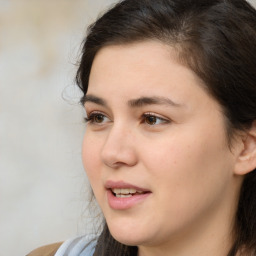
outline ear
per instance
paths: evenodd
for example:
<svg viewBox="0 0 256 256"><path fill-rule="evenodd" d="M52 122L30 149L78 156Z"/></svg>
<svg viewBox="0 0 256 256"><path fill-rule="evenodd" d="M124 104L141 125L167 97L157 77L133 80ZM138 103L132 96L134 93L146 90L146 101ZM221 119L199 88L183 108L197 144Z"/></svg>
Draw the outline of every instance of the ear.
<svg viewBox="0 0 256 256"><path fill-rule="evenodd" d="M234 172L238 175L244 175L256 169L256 120L255 120L252 125L251 127L246 133L245 137L242 138L242 142L243 146L238 156Z"/></svg>

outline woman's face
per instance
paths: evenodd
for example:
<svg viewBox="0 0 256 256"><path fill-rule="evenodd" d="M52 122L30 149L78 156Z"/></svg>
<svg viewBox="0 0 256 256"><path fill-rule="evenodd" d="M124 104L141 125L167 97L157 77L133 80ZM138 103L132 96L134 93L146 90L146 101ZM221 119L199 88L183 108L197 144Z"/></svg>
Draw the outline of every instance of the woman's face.
<svg viewBox="0 0 256 256"><path fill-rule="evenodd" d="M83 163L96 198L103 212L112 235L120 242L131 245L152 246L168 245L177 239L202 236L210 239L229 227L234 211L238 188L233 172L236 155L230 152L226 138L224 118L219 105L203 88L203 83L191 70L176 61L174 49L158 42L142 42L120 46L108 46L99 51L93 63L85 105L88 118L88 123L83 144Z"/></svg>

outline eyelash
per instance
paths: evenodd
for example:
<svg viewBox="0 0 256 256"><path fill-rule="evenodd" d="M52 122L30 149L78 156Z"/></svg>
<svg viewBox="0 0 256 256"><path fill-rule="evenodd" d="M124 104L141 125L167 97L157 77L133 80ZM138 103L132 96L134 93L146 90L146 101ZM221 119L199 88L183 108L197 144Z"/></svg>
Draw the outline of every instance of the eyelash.
<svg viewBox="0 0 256 256"><path fill-rule="evenodd" d="M95 122L95 117L100 116L104 118L106 118L108 117L104 114L100 112L93 112L91 113L86 117L84 119L86 123L97 124L99 125L100 123Z"/></svg>
<svg viewBox="0 0 256 256"><path fill-rule="evenodd" d="M141 122L141 123L145 123L146 125L151 126L162 124L170 123L171 121L167 119L161 117L153 113L145 113L142 115ZM100 112L92 112L92 113L88 115L89 116L84 118L84 119L86 123L100 125L103 124L99 122L95 122L95 118L98 116L101 116L101 118L109 118L106 115ZM150 121L155 121L155 123L151 124L150 124L147 122L146 121L147 118L153 118L151 117L155 118L154 119ZM160 120L160 123L157 123L157 120Z"/></svg>
<svg viewBox="0 0 256 256"><path fill-rule="evenodd" d="M163 124L170 123L170 120L164 118L157 115L153 113L144 113L142 116L142 122L150 126L157 125L159 124L153 123L155 124L150 124L146 122L146 118L148 118L152 117L158 120L160 120L160 124Z"/></svg>

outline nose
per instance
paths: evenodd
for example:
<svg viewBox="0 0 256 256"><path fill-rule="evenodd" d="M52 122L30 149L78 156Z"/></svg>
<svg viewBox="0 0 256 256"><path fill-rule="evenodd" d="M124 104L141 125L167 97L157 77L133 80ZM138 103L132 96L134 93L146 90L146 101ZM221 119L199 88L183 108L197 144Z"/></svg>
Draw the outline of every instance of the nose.
<svg viewBox="0 0 256 256"><path fill-rule="evenodd" d="M113 125L110 129L107 135L106 140L104 144L101 152L101 156L103 163L109 167L114 168L118 168L122 166L126 166L130 167L136 165L137 162L136 145L135 137L131 131L127 128L123 127L120 125Z"/></svg>

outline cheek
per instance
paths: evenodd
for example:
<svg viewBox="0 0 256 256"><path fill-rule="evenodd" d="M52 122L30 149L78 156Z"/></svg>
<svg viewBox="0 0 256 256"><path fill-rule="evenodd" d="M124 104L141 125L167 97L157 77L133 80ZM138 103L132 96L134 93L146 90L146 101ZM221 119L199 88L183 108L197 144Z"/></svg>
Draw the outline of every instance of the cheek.
<svg viewBox="0 0 256 256"><path fill-rule="evenodd" d="M198 173L206 174L208 169L210 174L210 170L215 169L214 173L225 166L225 163L229 163L230 157L232 155L227 145L225 131L222 123L218 119L219 123L215 128L210 127L207 123L203 122L196 125L186 126L180 128L172 131L169 135L165 135L161 140L157 141L154 147L146 146L144 150L148 150L147 154L155 157L150 159L152 159L151 165L157 164L162 170L165 170L169 173L175 172L176 168L179 175L183 173L189 176L195 174L197 177ZM219 168L216 169L217 165Z"/></svg>
<svg viewBox="0 0 256 256"><path fill-rule="evenodd" d="M99 141L93 136L91 136L89 132L86 132L83 140L82 151L82 157L83 165L88 177L90 182L93 188L96 179L97 181L96 177L99 177L100 165L100 141Z"/></svg>
<svg viewBox="0 0 256 256"><path fill-rule="evenodd" d="M202 202L212 201L222 194L232 177L232 156L226 144L225 135L222 129L212 131L205 126L205 129L181 129L176 133L169 134L168 140L160 140L155 143L154 147L144 146L144 164L150 173L152 179L157 193L159 192L159 199L164 205L164 200L170 200L181 206L176 208L178 211L189 210L180 208L198 205Z"/></svg>

